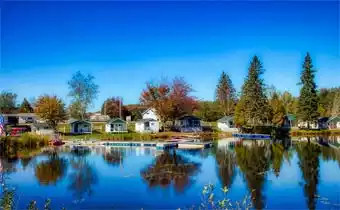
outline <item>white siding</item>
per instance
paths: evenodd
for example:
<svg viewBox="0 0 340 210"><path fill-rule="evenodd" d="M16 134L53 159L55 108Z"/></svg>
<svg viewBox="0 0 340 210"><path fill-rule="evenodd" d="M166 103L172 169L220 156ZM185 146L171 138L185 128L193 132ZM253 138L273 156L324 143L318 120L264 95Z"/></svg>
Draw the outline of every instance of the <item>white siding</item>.
<svg viewBox="0 0 340 210"><path fill-rule="evenodd" d="M217 126L221 131L228 132L236 132L239 130L236 128L230 127L229 123L225 122L219 122L218 121Z"/></svg>
<svg viewBox="0 0 340 210"><path fill-rule="evenodd" d="M150 133L155 133L159 132L159 122L157 121L150 121L150 126L148 130L144 130L146 129L144 125L145 125L145 122L136 122L135 126L135 130L136 132L145 133L152 132Z"/></svg>
<svg viewBox="0 0 340 210"><path fill-rule="evenodd" d="M145 119L151 119L158 120L158 117L156 113L155 109L150 109L146 110L143 114L142 118Z"/></svg>

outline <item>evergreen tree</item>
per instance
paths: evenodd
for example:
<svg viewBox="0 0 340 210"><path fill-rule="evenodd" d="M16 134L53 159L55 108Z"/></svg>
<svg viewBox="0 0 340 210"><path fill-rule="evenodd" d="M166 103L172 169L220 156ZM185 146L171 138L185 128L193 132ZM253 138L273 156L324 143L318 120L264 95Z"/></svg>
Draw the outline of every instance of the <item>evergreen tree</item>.
<svg viewBox="0 0 340 210"><path fill-rule="evenodd" d="M237 105L236 111L235 115L236 121L239 125L249 125L254 126L263 125L270 121L271 113L271 108L268 102L267 97L265 93L264 82L261 76L264 71L261 63L258 57L254 56L248 71L248 75L242 88L242 91L240 101Z"/></svg>
<svg viewBox="0 0 340 210"><path fill-rule="evenodd" d="M31 105L25 97L20 107L20 113L33 113L33 109Z"/></svg>
<svg viewBox="0 0 340 210"><path fill-rule="evenodd" d="M300 91L299 103L298 110L298 115L299 119L303 121L307 121L308 127L308 129L311 122L315 122L319 116L318 109L318 98L316 89L316 85L314 79L315 75L315 71L313 67L312 60L309 54L310 53L307 53L303 66L303 70L301 76L301 83L302 87Z"/></svg>
<svg viewBox="0 0 340 210"><path fill-rule="evenodd" d="M236 92L231 80L229 76L223 71L219 79L216 89L216 100L219 104L225 116L232 115L234 112L236 100Z"/></svg>

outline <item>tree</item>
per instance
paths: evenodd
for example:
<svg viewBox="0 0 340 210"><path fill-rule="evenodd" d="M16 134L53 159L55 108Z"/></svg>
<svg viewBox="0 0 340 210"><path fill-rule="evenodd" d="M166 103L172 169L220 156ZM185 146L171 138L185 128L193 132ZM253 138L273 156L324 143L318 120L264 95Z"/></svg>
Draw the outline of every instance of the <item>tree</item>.
<svg viewBox="0 0 340 210"><path fill-rule="evenodd" d="M102 114L107 115L111 118L120 117L124 117L127 115L127 111L123 105L122 99L119 97L114 97L106 99L102 106L101 111Z"/></svg>
<svg viewBox="0 0 340 210"><path fill-rule="evenodd" d="M338 91L334 97L333 100L333 102L331 114L333 116L339 116L340 114L340 91Z"/></svg>
<svg viewBox="0 0 340 210"><path fill-rule="evenodd" d="M194 112L195 116L199 117L200 118L204 121L210 122L215 121L219 119L224 115L221 109L219 108L219 104L216 103L218 102L210 101L202 101L198 102L198 107Z"/></svg>
<svg viewBox="0 0 340 210"><path fill-rule="evenodd" d="M82 119L86 118L85 117L86 112L90 105L92 105L94 99L96 99L99 91L98 88L100 87L94 83L94 79L95 79L92 75L88 74L87 76L83 75L80 71L77 71L72 77L70 81L68 81L69 89L70 89L69 96L73 97L73 103L78 102L80 105L81 120Z"/></svg>
<svg viewBox="0 0 340 210"><path fill-rule="evenodd" d="M140 99L141 104L147 107L151 107L155 109L162 125L168 120L174 121L176 118L181 116L185 114L190 114L194 111L197 106L196 99L189 94L193 91L190 85L182 78L175 77L171 83L164 81L160 83L148 83L146 89L145 88L141 94Z"/></svg>
<svg viewBox="0 0 340 210"><path fill-rule="evenodd" d="M264 72L262 64L257 56L254 56L251 63L248 71L248 75L243 85L241 94L240 101L237 105L235 115L235 120L238 124L243 123L240 125L247 125L256 126L263 125L269 122L271 114L271 109L267 98L265 93L264 82L261 76Z"/></svg>
<svg viewBox="0 0 340 210"><path fill-rule="evenodd" d="M307 122L307 127L309 128L311 122L315 122L319 116L318 109L318 98L316 89L316 85L314 79L315 75L315 71L313 66L311 57L310 56L308 52L305 58L303 66L303 70L301 74L301 83L302 87L300 91L298 114L299 119Z"/></svg>
<svg viewBox="0 0 340 210"><path fill-rule="evenodd" d="M33 109L31 105L27 100L25 97L20 107L20 113L33 113L34 110Z"/></svg>
<svg viewBox="0 0 340 210"><path fill-rule="evenodd" d="M36 165L35 171L35 175L38 180L40 184L45 185L56 184L58 180L61 180L62 176L63 178L66 173L67 169L67 160L63 158L61 158L56 154L51 154L48 160L43 161L40 163Z"/></svg>
<svg viewBox="0 0 340 210"><path fill-rule="evenodd" d="M43 95L38 98L36 105L35 113L55 130L57 130L57 127L58 123L67 119L67 116L65 108L63 101L56 96Z"/></svg>
<svg viewBox="0 0 340 210"><path fill-rule="evenodd" d="M219 79L216 89L216 100L219 104L221 108L223 111L224 116L232 115L234 112L236 101L236 92L231 80L229 76L223 71Z"/></svg>
<svg viewBox="0 0 340 210"><path fill-rule="evenodd" d="M281 98L287 114L296 114L297 112L297 103L298 101L296 97L295 97L290 93L286 91L284 93L283 91Z"/></svg>
<svg viewBox="0 0 340 210"><path fill-rule="evenodd" d="M286 115L286 111L282 101L280 98L279 94L277 92L273 92L272 96L270 100L270 103L272 111L272 124L277 126L281 126L283 124L285 115Z"/></svg>
<svg viewBox="0 0 340 210"><path fill-rule="evenodd" d="M9 92L5 91L2 91L0 94L0 113L6 113L4 114L13 113L16 109L16 101L17 95L14 93Z"/></svg>
<svg viewBox="0 0 340 210"><path fill-rule="evenodd" d="M76 102L71 103L68 108L68 112L71 118L73 118L79 120L83 119L82 106L80 102L78 101L74 101Z"/></svg>

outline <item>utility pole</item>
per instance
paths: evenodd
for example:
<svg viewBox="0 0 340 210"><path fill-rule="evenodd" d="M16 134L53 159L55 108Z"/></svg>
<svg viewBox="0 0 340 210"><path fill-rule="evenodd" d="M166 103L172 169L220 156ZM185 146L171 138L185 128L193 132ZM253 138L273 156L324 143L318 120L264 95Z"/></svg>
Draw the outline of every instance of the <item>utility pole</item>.
<svg viewBox="0 0 340 210"><path fill-rule="evenodd" d="M119 97L119 113L120 119L122 119L121 108L122 103L121 102L121 97Z"/></svg>

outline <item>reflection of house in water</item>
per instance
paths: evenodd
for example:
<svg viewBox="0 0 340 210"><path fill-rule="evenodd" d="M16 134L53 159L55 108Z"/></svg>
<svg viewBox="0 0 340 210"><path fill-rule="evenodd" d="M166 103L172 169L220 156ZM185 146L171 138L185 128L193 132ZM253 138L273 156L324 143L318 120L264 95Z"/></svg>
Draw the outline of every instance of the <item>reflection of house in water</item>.
<svg viewBox="0 0 340 210"><path fill-rule="evenodd" d="M222 138L224 139L220 139L217 143L217 147L219 148L223 148L227 147L234 146L237 144L241 144L241 140L238 138Z"/></svg>

